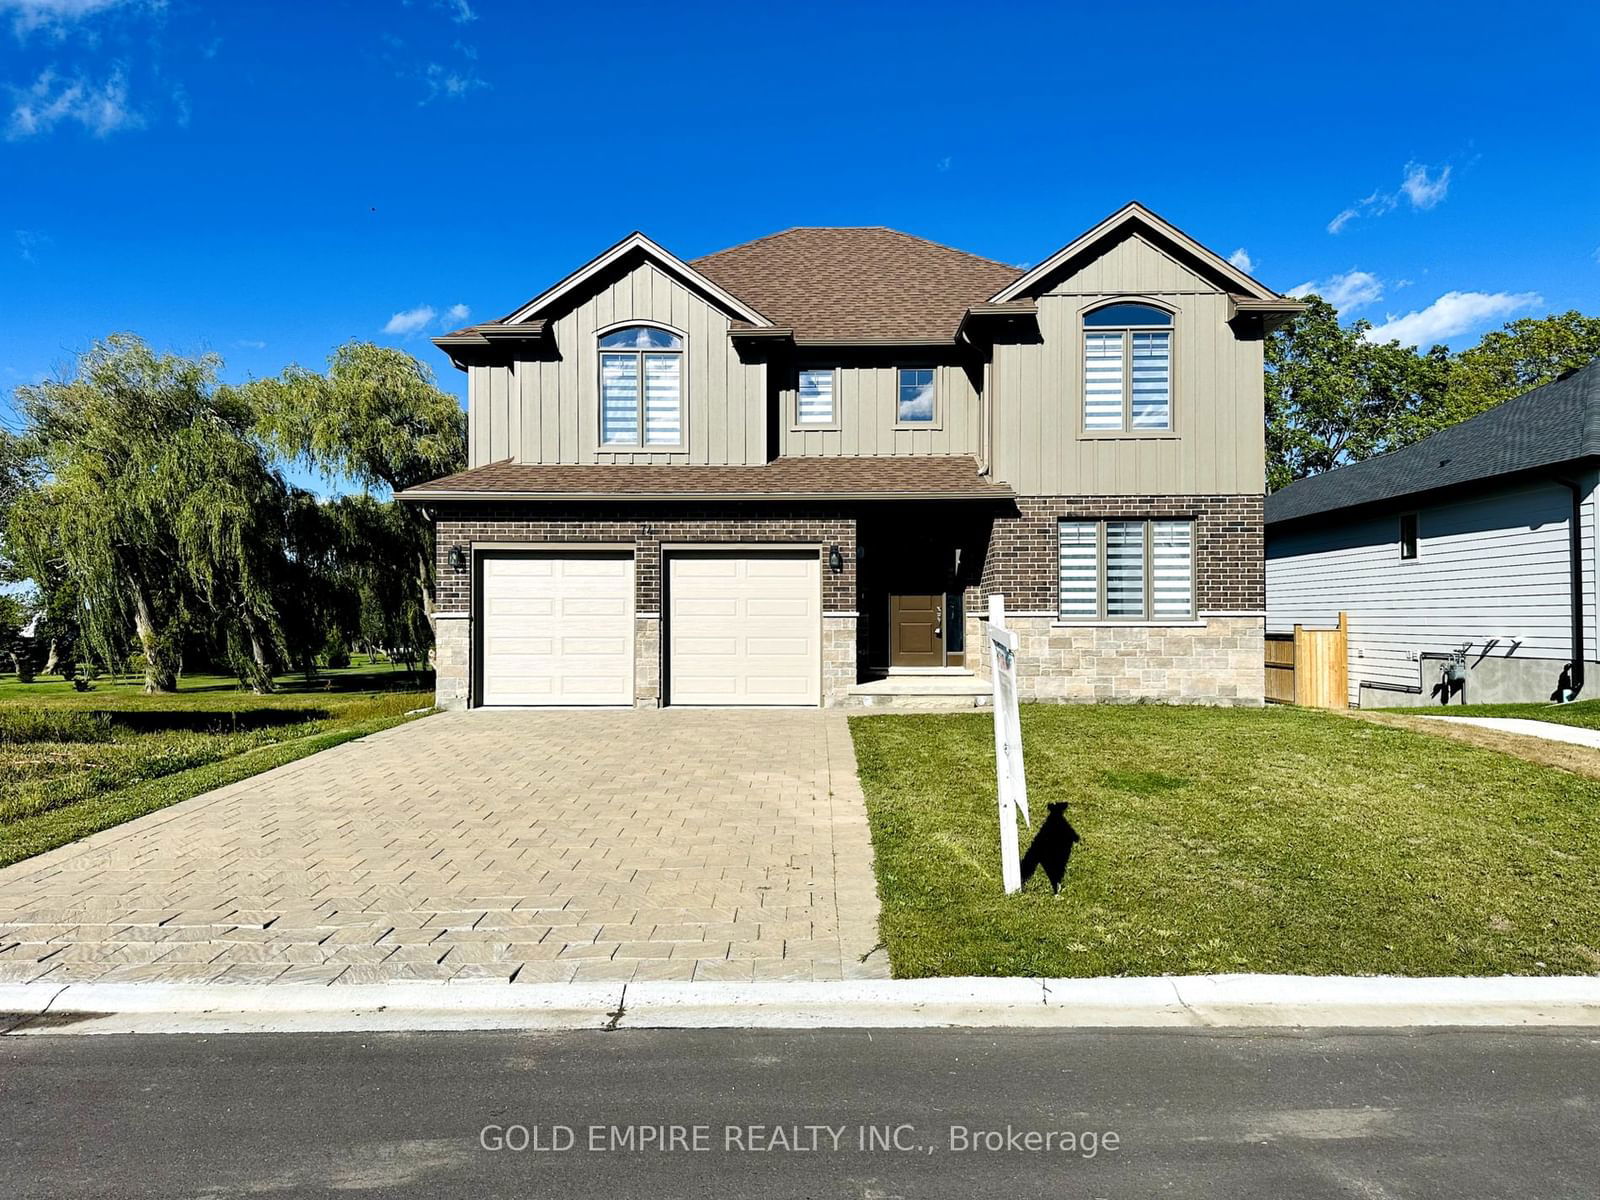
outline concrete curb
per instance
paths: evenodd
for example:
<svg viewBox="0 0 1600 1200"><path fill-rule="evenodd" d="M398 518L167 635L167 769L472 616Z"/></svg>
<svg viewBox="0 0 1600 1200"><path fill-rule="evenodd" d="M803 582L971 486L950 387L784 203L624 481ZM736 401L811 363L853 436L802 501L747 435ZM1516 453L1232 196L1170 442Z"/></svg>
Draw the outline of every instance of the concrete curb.
<svg viewBox="0 0 1600 1200"><path fill-rule="evenodd" d="M590 1030L652 1028L886 1028L892 1027L1207 1028L1475 1026L1600 1026L1600 977L1394 978L1231 975L1057 980L968 978L820 983L456 984L416 981L361 985L0 984L0 1028L13 1034L457 1030Z"/></svg>

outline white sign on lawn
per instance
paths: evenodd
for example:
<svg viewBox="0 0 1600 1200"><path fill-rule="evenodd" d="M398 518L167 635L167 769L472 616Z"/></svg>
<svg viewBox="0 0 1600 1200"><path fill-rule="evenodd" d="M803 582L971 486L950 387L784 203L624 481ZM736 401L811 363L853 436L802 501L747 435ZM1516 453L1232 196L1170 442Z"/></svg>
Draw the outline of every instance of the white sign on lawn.
<svg viewBox="0 0 1600 1200"><path fill-rule="evenodd" d="M1021 875L1016 822L1018 810L1031 830L1024 769L1015 665L1018 637L1005 624L1003 596L991 595L989 599L989 619L984 628L990 644L992 668L994 728L996 755L1003 886L1007 895L1021 890Z"/></svg>

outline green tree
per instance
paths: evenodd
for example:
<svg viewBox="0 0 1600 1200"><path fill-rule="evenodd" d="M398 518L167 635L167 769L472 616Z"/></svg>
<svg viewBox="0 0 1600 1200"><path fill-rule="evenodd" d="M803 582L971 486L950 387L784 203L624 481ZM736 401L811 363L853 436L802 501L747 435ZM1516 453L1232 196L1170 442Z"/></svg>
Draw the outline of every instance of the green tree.
<svg viewBox="0 0 1600 1200"><path fill-rule="evenodd" d="M379 498L464 468L467 419L457 399L437 387L431 369L404 351L353 340L334 351L325 374L292 365L276 378L254 381L241 389L256 414L258 434L285 458L304 462L332 476L350 477ZM387 565L380 569L377 546L371 556L374 571L385 571L397 561L406 564L417 599L402 601L386 587L373 592L373 603L395 603L380 623L395 631L409 627L408 605L419 605L426 622L432 619L434 584L432 532L427 522L407 506L397 505L385 524L382 554Z"/></svg>
<svg viewBox="0 0 1600 1200"><path fill-rule="evenodd" d="M1600 319L1571 310L1541 318L1524 318L1506 324L1504 329L1486 334L1477 345L1463 351L1453 358L1445 401L1429 424L1428 433L1464 420L1590 363L1600 356Z"/></svg>
<svg viewBox="0 0 1600 1200"><path fill-rule="evenodd" d="M18 388L15 399L26 424L20 437L42 483L17 497L7 521L8 542L28 576L43 583L57 577L83 599L78 627L104 662L119 662L131 631L144 659L146 691L175 689L185 632L199 623L222 631L243 678L265 689L284 640L273 585L282 574L282 518L288 491L252 434L251 410L215 386L220 360L157 354L132 334L111 335L80 357L71 378Z"/></svg>
<svg viewBox="0 0 1600 1200"><path fill-rule="evenodd" d="M1294 480L1403 446L1421 436L1441 403L1448 371L1447 351L1438 346L1423 355L1395 343L1379 344L1367 340L1368 321L1342 325L1334 308L1318 296L1305 296L1308 308L1269 336L1266 345L1266 428L1268 489L1276 490Z"/></svg>

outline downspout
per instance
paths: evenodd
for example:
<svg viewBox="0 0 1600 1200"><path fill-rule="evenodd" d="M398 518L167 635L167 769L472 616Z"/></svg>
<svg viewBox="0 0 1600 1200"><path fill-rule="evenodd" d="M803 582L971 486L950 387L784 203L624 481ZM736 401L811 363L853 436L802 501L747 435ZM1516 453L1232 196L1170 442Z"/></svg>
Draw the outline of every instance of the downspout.
<svg viewBox="0 0 1600 1200"><path fill-rule="evenodd" d="M1558 477L1556 481L1570 490L1572 499L1569 522L1570 585L1571 597L1571 654L1569 700L1576 700L1581 693L1585 683L1585 664L1584 607L1582 556L1582 525L1584 489L1579 481Z"/></svg>

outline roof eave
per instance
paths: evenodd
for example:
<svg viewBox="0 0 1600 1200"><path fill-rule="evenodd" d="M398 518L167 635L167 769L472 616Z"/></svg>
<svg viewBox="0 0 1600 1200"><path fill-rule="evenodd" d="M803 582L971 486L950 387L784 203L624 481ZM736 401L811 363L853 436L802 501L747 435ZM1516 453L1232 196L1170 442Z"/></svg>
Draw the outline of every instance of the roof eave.
<svg viewBox="0 0 1600 1200"><path fill-rule="evenodd" d="M850 492L841 491L677 492L615 492L472 490L429 490L413 488L396 494L395 499L413 503L448 501L598 501L602 502L715 501L904 501L908 500L1003 501L1016 499L1016 493L1008 489L995 489L978 492L962 492L915 490Z"/></svg>

